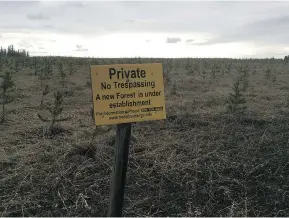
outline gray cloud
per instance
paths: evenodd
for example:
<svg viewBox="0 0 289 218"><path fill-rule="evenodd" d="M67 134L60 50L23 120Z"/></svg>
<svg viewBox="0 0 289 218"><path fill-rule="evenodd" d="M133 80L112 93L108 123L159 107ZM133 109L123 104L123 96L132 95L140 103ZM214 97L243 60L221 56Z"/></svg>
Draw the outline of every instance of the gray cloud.
<svg viewBox="0 0 289 218"><path fill-rule="evenodd" d="M261 20L259 21L255 21L249 24L245 25L240 28L235 30L236 31L226 33L212 39L204 43L196 43L193 45L209 45L221 43L227 43L239 41L248 41L261 43L266 45L271 43L274 44L288 44L289 40L289 16L277 17L279 18Z"/></svg>
<svg viewBox="0 0 289 218"><path fill-rule="evenodd" d="M66 4L69 8L71 6L72 7L81 8L85 7L84 6L83 2L77 1L69 1L71 2L66 2Z"/></svg>
<svg viewBox="0 0 289 218"><path fill-rule="evenodd" d="M174 33L183 32L200 32L209 33L214 35L227 36L246 25L259 20L272 19L288 15L289 6L289 2L255 2L180 2L174 1L164 2L158 1L136 2L98 2L94 1L76 2L46 1L44 2L24 2L0 3L0 25L13 26L18 25L20 19L22 28L33 30L48 30L57 33L73 33L91 35L98 35L117 32L170 32ZM22 18L24 10L31 19L26 22ZM32 25L30 21L38 20L37 25ZM48 21L45 15L49 15L50 19ZM19 3L21 8L14 7ZM166 10L165 14L159 12Z"/></svg>
<svg viewBox="0 0 289 218"><path fill-rule="evenodd" d="M254 39L259 40L264 42L275 43L281 43L281 44L289 42L289 15L285 16L283 16L272 19L266 19L259 21L253 22L250 24L244 27L244 31L248 32L247 39L247 40ZM240 36L241 37L246 38L244 32L243 34L239 34Z"/></svg>
<svg viewBox="0 0 289 218"><path fill-rule="evenodd" d="M178 36L182 36L176 34L187 33L193 34L186 41L186 45L209 45L221 43L240 42L253 42L258 45L283 46L289 46L289 2L273 1L256 2L252 1L221 1L205 1L201 2L193 1L137 1L133 2L101 1L15 1L0 1L0 31L2 35L1 42L6 33L28 33L45 31L50 33L65 34L76 34L93 38L97 36L116 33L171 33ZM202 33L210 35L212 39L205 43L195 43L193 33ZM180 38L168 38L166 43L176 43L180 42ZM160 13L165 10L167 13Z"/></svg>
<svg viewBox="0 0 289 218"><path fill-rule="evenodd" d="M27 14L27 18L30 20L47 20L50 18L48 16L41 13L36 13L38 14Z"/></svg>
<svg viewBox="0 0 289 218"><path fill-rule="evenodd" d="M181 41L181 38L171 38L169 37L166 39L166 43L177 43Z"/></svg>
<svg viewBox="0 0 289 218"><path fill-rule="evenodd" d="M72 51L78 51L76 52L82 51L80 52L87 51L89 50L87 48L83 48L82 45L76 45L76 49Z"/></svg>
<svg viewBox="0 0 289 218"><path fill-rule="evenodd" d="M24 40L21 41L17 44L20 48L29 49L34 47L28 42Z"/></svg>
<svg viewBox="0 0 289 218"><path fill-rule="evenodd" d="M53 25L49 24L45 24L44 23L43 28L48 29L53 29L55 27Z"/></svg>
<svg viewBox="0 0 289 218"><path fill-rule="evenodd" d="M17 10L17 8L21 8L22 9L33 6L38 5L38 2L36 1L0 1L0 12L2 8L3 11L8 10Z"/></svg>
<svg viewBox="0 0 289 218"><path fill-rule="evenodd" d="M187 43L196 41L193 39L189 39L185 41L187 42Z"/></svg>

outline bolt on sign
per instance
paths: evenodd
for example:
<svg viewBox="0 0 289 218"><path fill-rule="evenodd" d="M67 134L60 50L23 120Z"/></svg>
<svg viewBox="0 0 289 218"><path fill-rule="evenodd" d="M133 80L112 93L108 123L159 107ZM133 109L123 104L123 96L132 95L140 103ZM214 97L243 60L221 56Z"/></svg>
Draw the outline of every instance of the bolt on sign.
<svg viewBox="0 0 289 218"><path fill-rule="evenodd" d="M125 64L103 65L91 65L91 74L95 121L96 125L103 125L125 123L137 122L151 120L158 120L167 118L166 117L164 92L163 75L163 69L161 63L155 63L151 64Z"/></svg>

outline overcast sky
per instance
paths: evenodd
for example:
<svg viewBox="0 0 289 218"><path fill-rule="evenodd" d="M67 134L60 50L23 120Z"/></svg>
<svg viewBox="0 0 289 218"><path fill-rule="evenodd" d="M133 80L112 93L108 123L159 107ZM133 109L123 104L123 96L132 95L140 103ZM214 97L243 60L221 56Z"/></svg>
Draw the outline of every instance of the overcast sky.
<svg viewBox="0 0 289 218"><path fill-rule="evenodd" d="M50 2L44 1L9 1L0 1L0 45L5 46L12 44L17 48L28 50L33 55L57 55L80 56L109 57L193 57L282 57L289 54L289 2L247 1L200 2L194 1L142 1L128 2L112 1L108 2L100 1L54 1Z"/></svg>

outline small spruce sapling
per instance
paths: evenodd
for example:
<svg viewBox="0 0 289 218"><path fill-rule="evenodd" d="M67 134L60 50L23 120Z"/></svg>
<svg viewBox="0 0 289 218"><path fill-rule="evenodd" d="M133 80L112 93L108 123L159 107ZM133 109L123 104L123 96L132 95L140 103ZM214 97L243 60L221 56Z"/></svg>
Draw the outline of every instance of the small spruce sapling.
<svg viewBox="0 0 289 218"><path fill-rule="evenodd" d="M44 99L44 97L49 94L49 86L47 85L45 85L43 90L42 91L42 95L41 100L40 107L43 107L44 103L43 105Z"/></svg>
<svg viewBox="0 0 289 218"><path fill-rule="evenodd" d="M242 81L242 86L241 91L244 92L246 91L249 85L249 73L247 69L245 69L241 72L243 73L240 79L241 83Z"/></svg>
<svg viewBox="0 0 289 218"><path fill-rule="evenodd" d="M10 62L10 59L9 58L5 58L5 62L3 63L5 63L5 67L9 68L10 64L9 66Z"/></svg>
<svg viewBox="0 0 289 218"><path fill-rule="evenodd" d="M194 74L194 70L192 64L188 62L185 66L185 68L188 74L191 75L189 74Z"/></svg>
<svg viewBox="0 0 289 218"><path fill-rule="evenodd" d="M239 80L238 80L234 83L233 92L232 94L231 92L227 101L227 110L229 114L235 115L239 115L244 113L246 109L246 101L244 96L241 91L239 86L240 84Z"/></svg>
<svg viewBox="0 0 289 218"><path fill-rule="evenodd" d="M271 71L268 67L265 73L266 78L268 81L271 77Z"/></svg>
<svg viewBox="0 0 289 218"><path fill-rule="evenodd" d="M287 56L285 56L284 59L284 63L285 65L289 63L289 55Z"/></svg>
<svg viewBox="0 0 289 218"><path fill-rule="evenodd" d="M32 69L36 69L38 65L37 60L37 59L35 56L32 60L31 58L29 64L30 62L30 68Z"/></svg>
<svg viewBox="0 0 289 218"><path fill-rule="evenodd" d="M68 71L70 75L73 75L76 71L76 70L75 66L74 66L72 61L71 60L68 64Z"/></svg>
<svg viewBox="0 0 289 218"><path fill-rule="evenodd" d="M269 81L270 81L274 84L275 84L277 80L276 76L274 76L274 75L270 69L269 68L266 70L266 74L265 77L266 75L266 80Z"/></svg>
<svg viewBox="0 0 289 218"><path fill-rule="evenodd" d="M247 77L243 77L242 82L242 91L244 92L248 89L249 85L249 81Z"/></svg>
<svg viewBox="0 0 289 218"><path fill-rule="evenodd" d="M215 79L216 77L216 71L215 66L214 64L211 68L212 78Z"/></svg>
<svg viewBox="0 0 289 218"><path fill-rule="evenodd" d="M13 74L16 72L14 66L13 67L13 62L10 60L7 65L7 69L8 68L10 73Z"/></svg>
<svg viewBox="0 0 289 218"><path fill-rule="evenodd" d="M40 87L42 90L44 80L46 79L45 75L43 70L40 70L38 76L39 81L40 79Z"/></svg>
<svg viewBox="0 0 289 218"><path fill-rule="evenodd" d="M40 65L36 65L38 66L34 66L36 67L32 69L34 69L34 75L36 76L40 73L38 72L42 72L42 69Z"/></svg>
<svg viewBox="0 0 289 218"><path fill-rule="evenodd" d="M20 71L19 62L17 59L15 62L14 69L14 71L17 73Z"/></svg>
<svg viewBox="0 0 289 218"><path fill-rule="evenodd" d="M50 114L50 118L45 117L42 115L38 113L38 118L44 122L49 122L50 124L48 128L48 131L52 134L56 123L59 122L66 121L70 119L69 117L60 117L61 113L62 114L64 107L63 109L63 105L64 95L59 91L58 91L54 93L54 103L49 107L47 107L48 110Z"/></svg>
<svg viewBox="0 0 289 218"><path fill-rule="evenodd" d="M11 74L9 72L5 72L7 73L3 76L1 76L2 80L0 84L0 87L2 91L1 101L2 105L2 116L0 121L2 124L5 120L5 105L13 101L13 100L10 96L9 98L8 92L14 85L14 83L12 79Z"/></svg>
<svg viewBox="0 0 289 218"><path fill-rule="evenodd" d="M63 64L61 63L59 63L58 68L58 70L61 82L62 88L65 88L67 84L66 85L66 80L67 74L64 69L63 66Z"/></svg>
<svg viewBox="0 0 289 218"><path fill-rule="evenodd" d="M49 79L51 78L53 71L53 69L52 62L47 60L47 61L44 62L44 66L43 66L42 70L46 78Z"/></svg>
<svg viewBox="0 0 289 218"><path fill-rule="evenodd" d="M39 72L38 77L40 81L40 85L41 89L43 88L43 84L44 80L47 80L51 78L52 72L53 71L51 63L47 62L45 62L43 66L41 68Z"/></svg>
<svg viewBox="0 0 289 218"><path fill-rule="evenodd" d="M2 69L4 64L4 60L0 57L0 72Z"/></svg>

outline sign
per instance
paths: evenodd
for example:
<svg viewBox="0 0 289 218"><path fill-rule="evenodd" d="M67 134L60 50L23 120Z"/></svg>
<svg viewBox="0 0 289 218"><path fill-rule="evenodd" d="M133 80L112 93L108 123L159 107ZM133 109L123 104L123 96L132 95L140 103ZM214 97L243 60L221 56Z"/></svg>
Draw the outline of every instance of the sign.
<svg viewBox="0 0 289 218"><path fill-rule="evenodd" d="M101 125L125 123L165 119L166 117L164 93L163 74L162 64L158 63L151 64L126 64L104 65L91 65L91 74L95 121L96 125Z"/></svg>

